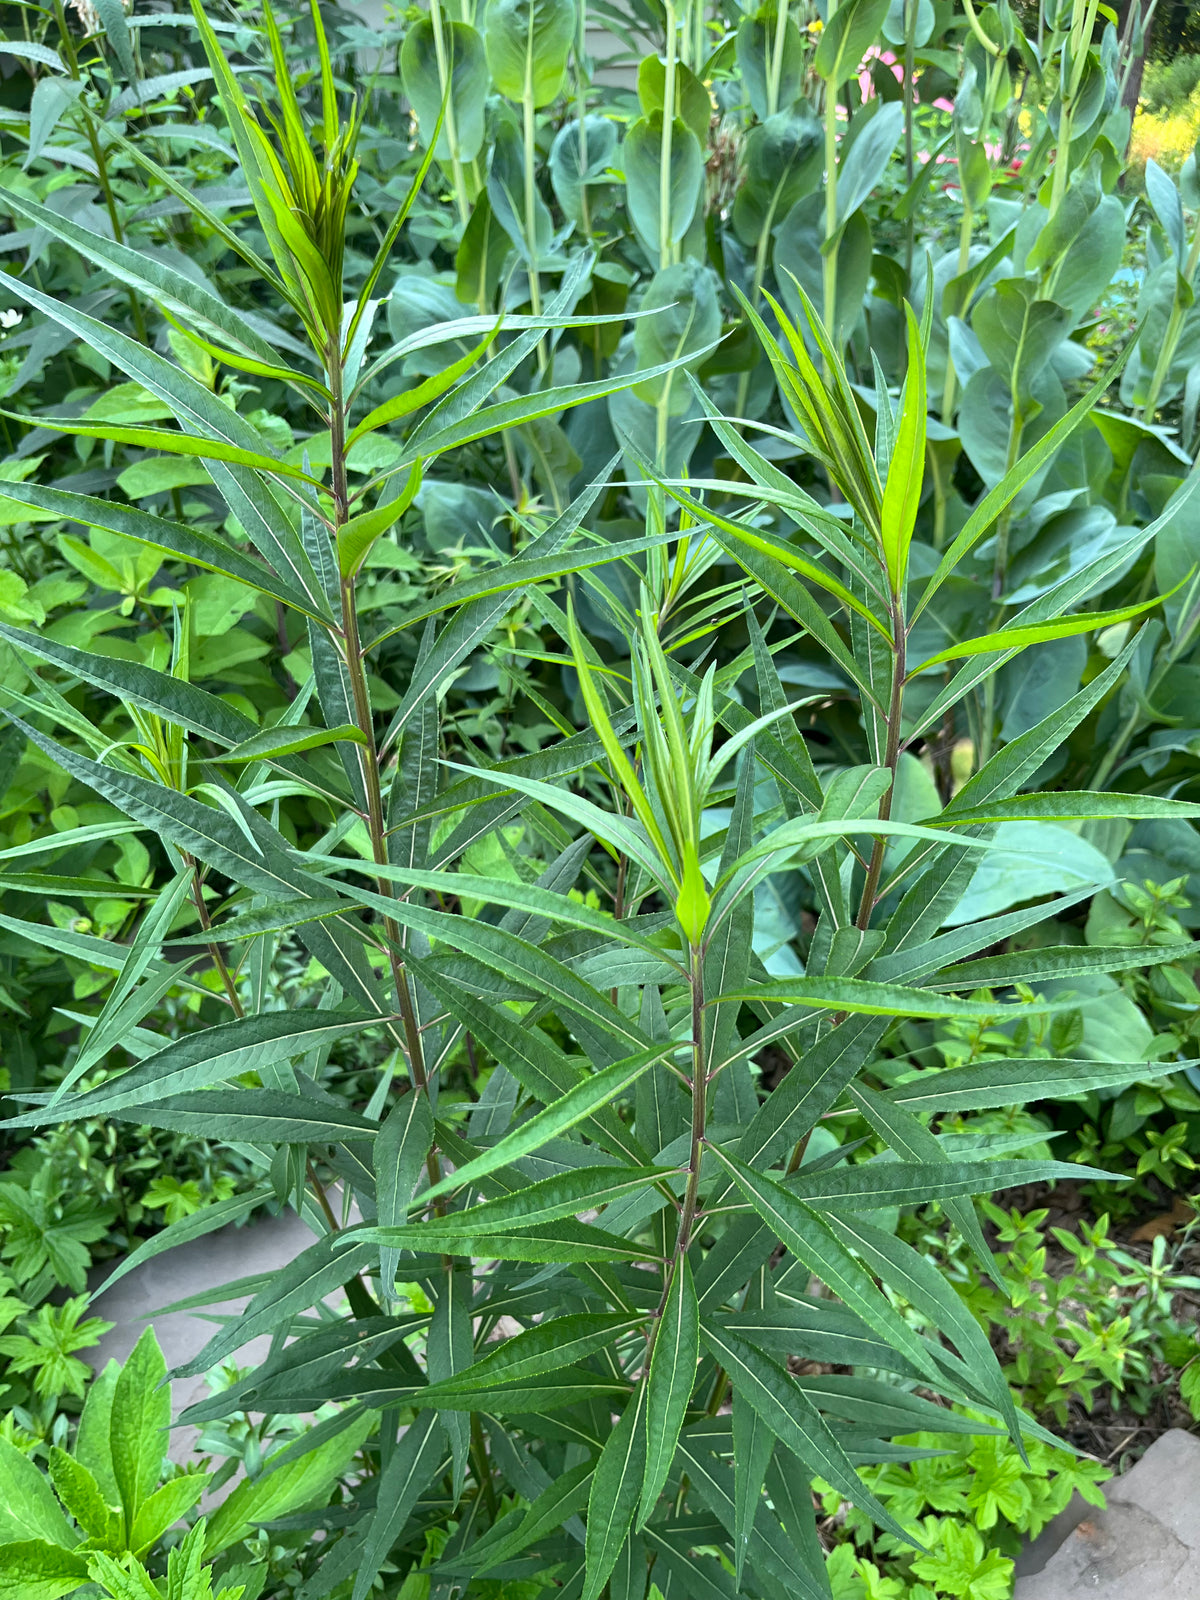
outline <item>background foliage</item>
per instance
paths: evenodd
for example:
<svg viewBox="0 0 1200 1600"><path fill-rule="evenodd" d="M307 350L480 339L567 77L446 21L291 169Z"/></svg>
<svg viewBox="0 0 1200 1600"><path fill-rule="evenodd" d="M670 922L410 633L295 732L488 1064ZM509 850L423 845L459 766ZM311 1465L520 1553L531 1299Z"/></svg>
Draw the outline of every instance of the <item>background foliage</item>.
<svg viewBox="0 0 1200 1600"><path fill-rule="evenodd" d="M1079 0L1032 12L873 0L754 10L503 0L366 23L349 12L179 12L22 5L0 44L5 213L0 681L10 724L0 739L0 994L12 1161L0 1190L8 1415L0 1572L47 1600L92 1582L127 1596L454 1594L1003 1596L1018 1540L1105 1474L1059 1441L1107 1456L1106 1416L1178 1419L1198 1390L1189 1241L1114 1244L1105 1219L1045 1230L1047 1198L1064 1194L1130 1228L1186 1190L1200 1147L1195 1040L1197 548L1192 469L1200 394L1195 153L1123 181L1140 24ZM207 1482L162 1466L163 1364L152 1339L86 1391L88 1262L172 1243L289 1204L316 1236L187 1369L212 1372L213 1398L190 1410L216 1485L240 1485L178 1542ZM274 1339L257 1373L229 1365L255 1333ZM1018 1186L1029 1199L1013 1213L969 1198ZM601 26L632 66L598 70Z"/></svg>

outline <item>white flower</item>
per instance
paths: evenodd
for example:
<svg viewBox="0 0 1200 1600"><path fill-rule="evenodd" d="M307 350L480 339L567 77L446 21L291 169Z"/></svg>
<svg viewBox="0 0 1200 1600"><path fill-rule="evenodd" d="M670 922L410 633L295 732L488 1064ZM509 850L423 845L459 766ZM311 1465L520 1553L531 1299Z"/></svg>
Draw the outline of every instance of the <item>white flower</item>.
<svg viewBox="0 0 1200 1600"><path fill-rule="evenodd" d="M23 319L24 313L16 308L4 310L0 310L0 328L10 329L18 325Z"/></svg>

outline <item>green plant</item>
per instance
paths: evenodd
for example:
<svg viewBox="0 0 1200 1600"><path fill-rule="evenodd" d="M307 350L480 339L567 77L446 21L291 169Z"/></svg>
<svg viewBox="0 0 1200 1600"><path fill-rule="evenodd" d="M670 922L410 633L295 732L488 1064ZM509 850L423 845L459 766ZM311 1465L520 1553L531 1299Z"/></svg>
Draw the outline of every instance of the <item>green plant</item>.
<svg viewBox="0 0 1200 1600"><path fill-rule="evenodd" d="M150 1577L150 1566L161 1563L157 1551L174 1526L195 1507L209 1482L208 1473L162 1470L172 1402L164 1362L151 1330L147 1329L122 1369L113 1362L89 1389L72 1449L53 1444L48 1454L48 1477L12 1443L0 1439L0 1475L4 1489L0 1526L0 1579L14 1593L52 1600L98 1584L115 1600L139 1600L164 1593ZM213 1558L237 1544L245 1525L240 1514L256 1491L247 1483L209 1520L202 1519L165 1556L165 1591L170 1600L213 1600ZM264 1571L245 1563L229 1566L216 1591L234 1600L260 1593ZM268 1496L276 1510L307 1497L318 1492L315 1478L301 1485L285 1469Z"/></svg>
<svg viewBox="0 0 1200 1600"><path fill-rule="evenodd" d="M20 1374L34 1373L31 1381L33 1392L39 1399L56 1398L65 1393L82 1397L91 1369L73 1353L94 1346L113 1325L93 1317L81 1322L87 1301L83 1296L70 1299L61 1306L43 1305L34 1313L17 1321L18 1332L5 1334L0 1340L0 1352L8 1357L10 1371Z"/></svg>
<svg viewBox="0 0 1200 1600"><path fill-rule="evenodd" d="M1090 1412L1098 1398L1106 1395L1112 1410L1143 1418L1174 1379L1171 1369L1187 1366L1195 1346L1179 1297L1200 1288L1200 1279L1182 1269L1181 1248L1157 1236L1145 1261L1110 1241L1107 1214L1094 1223L1081 1222L1078 1234L1060 1227L1044 1230L1046 1211L1006 1212L985 1200L984 1208L1005 1251L999 1258L1008 1292L998 1292L965 1260L956 1268L967 1303L997 1339L1012 1388L1033 1412L1066 1423L1073 1404Z"/></svg>
<svg viewBox="0 0 1200 1600"><path fill-rule="evenodd" d="M820 1485L826 1537L834 1539L828 1563L834 1600L929 1600L929 1596L955 1596L973 1600L1002 1600L1011 1593L1012 1561L1024 1539L1032 1538L1079 1493L1093 1506L1105 1503L1099 1485L1110 1471L1041 1442L1030 1441L1024 1461L1009 1441L997 1436L974 1440L960 1433L927 1432L899 1442L912 1453L909 1461L872 1468L868 1475L877 1494L926 1547L923 1555L876 1530L826 1486Z"/></svg>
<svg viewBox="0 0 1200 1600"><path fill-rule="evenodd" d="M1141 103L1150 115L1159 115L1164 112L1178 110L1200 85L1200 55L1182 54L1172 59L1148 63L1142 80Z"/></svg>
<svg viewBox="0 0 1200 1600"><path fill-rule="evenodd" d="M1042 1439L948 1276L887 1223L935 1199L984 1274L996 1270L969 1196L1021 1181L1106 1174L989 1144L941 1119L1141 1083L1148 1061L1084 1046L1074 1017L1082 980L1195 959L1191 941L1080 943L1066 914L1115 880L1122 849L1195 840L1187 739L1155 745L1167 679L1196 649L1189 463L1151 414L1187 412L1188 247L1169 217L1168 372L1122 349L1141 417L1107 402L1116 370L1092 380L1088 315L1124 251L1116 42L1087 3L1046 6L1037 56L1006 7L950 20L959 78L948 129L928 70L928 167L917 172L915 53L931 42L917 6L903 20L906 118L856 82L887 8L848 0L811 31L800 8L748 14L709 60L703 7L667 8L622 149L577 60L570 117L553 124L582 14L492 2L481 31L435 8L402 49L423 151L384 189L386 136L342 90L319 15L233 46L266 87L261 121L199 6L193 22L217 96L201 109L251 196L235 226L149 150L175 112L132 88L148 137L117 136L120 21L74 82L62 126L95 141L116 216L111 240L14 184L6 202L25 227L56 242L53 282L4 278L60 355L20 444L122 465L115 483L5 480L14 515L67 523L62 556L110 596L111 648L39 624L33 566L0 633L29 831L7 857L8 934L78 963L93 1002L51 1086L24 1081L14 1129L109 1119L237 1145L258 1182L164 1229L157 1250L270 1196L290 1199L318 1236L186 1370L213 1369L260 1332L274 1337L268 1362L203 1403L204 1421L332 1408L217 1513L243 1537L285 1515L272 1495L292 1466L323 1486L362 1456L322 1542L295 1558L312 1595L541 1582L641 1596L653 1577L685 1592L830 1593L809 1492L814 1472L899 1541L910 1532L860 1472L897 1437L948 1426L938 1393L1013 1441ZM910 1570L944 1592L987 1594L1007 1573L976 1529L956 1526ZM959 167L949 243L925 272L912 220L949 139ZM910 1074L913 1028L952 1023L1007 1042L992 1054ZM166 204L197 249L188 267L122 243L123 215ZM730 207L713 141L709 68L732 112L746 177ZM192 623L201 602L240 612L243 641L203 657ZM817 1150L825 1117L863 1118L881 1151ZM882 215L873 197L905 132L905 184ZM265 663L261 709L237 680L240 650ZM132 882L117 843L134 824L147 860ZM190 1007L172 1033L147 1029L168 995ZM1131 760L1154 771L1140 790L1104 788ZM56 908L104 904L98 932ZM249 1467L258 1424L236 1425Z"/></svg>

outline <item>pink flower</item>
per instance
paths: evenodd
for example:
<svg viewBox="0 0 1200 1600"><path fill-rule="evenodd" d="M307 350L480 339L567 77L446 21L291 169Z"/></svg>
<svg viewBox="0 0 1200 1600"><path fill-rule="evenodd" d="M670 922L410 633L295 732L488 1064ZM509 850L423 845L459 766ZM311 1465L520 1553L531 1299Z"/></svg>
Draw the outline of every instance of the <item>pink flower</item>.
<svg viewBox="0 0 1200 1600"><path fill-rule="evenodd" d="M897 81L902 84L904 76L903 66L891 51L880 50L879 46L872 46L866 53L860 66L858 78L862 100L866 102L875 93L869 64L877 60L890 69Z"/></svg>

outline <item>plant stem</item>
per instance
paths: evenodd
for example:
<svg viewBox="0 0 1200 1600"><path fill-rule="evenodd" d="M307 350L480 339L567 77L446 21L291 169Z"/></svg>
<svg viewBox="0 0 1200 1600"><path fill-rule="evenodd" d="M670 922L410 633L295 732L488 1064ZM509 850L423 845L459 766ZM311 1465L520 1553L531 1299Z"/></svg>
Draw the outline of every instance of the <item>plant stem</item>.
<svg viewBox="0 0 1200 1600"><path fill-rule="evenodd" d="M313 1190L321 1210L329 1226L331 1232L340 1232L340 1226L332 1209L327 1192L318 1175L311 1158L307 1162L306 1168L308 1181Z"/></svg>
<svg viewBox="0 0 1200 1600"><path fill-rule="evenodd" d="M992 598L994 603L998 603L1006 582L1011 515L1011 504L1001 514L997 522L996 547L993 567ZM986 681L984 691L984 704L977 766L982 768L990 758L994 737L997 679L994 671ZM1011 471L1020 454L1024 426L1014 382L1009 440L1005 471ZM989 626L989 631L994 631L1002 622L1005 607L1001 605L995 613Z"/></svg>
<svg viewBox="0 0 1200 1600"><path fill-rule="evenodd" d="M672 238L671 195L671 173L673 126L675 111L675 94L677 30L673 0L666 0L665 11L666 46L662 132L660 148L660 212L659 265L661 270L671 264L674 258Z"/></svg>
<svg viewBox="0 0 1200 1600"><path fill-rule="evenodd" d="M832 79L826 81L824 116L825 146L825 239L827 248L823 263L823 320L831 338L836 342L837 280L838 248L832 244L837 232L837 91ZM833 0L830 0L829 21L834 16Z"/></svg>
<svg viewBox="0 0 1200 1600"><path fill-rule="evenodd" d="M707 1099L709 1082L704 1009L703 947L692 946L691 955L692 1033L692 1050L693 1056L691 1137L688 1178L676 1247L676 1257L682 1257L690 1247L697 1210L702 1150L706 1126Z"/></svg>
<svg viewBox="0 0 1200 1600"><path fill-rule="evenodd" d="M750 302L752 307L757 310L761 299L775 214L782 189L777 187L768 204L756 249L754 270L751 287ZM738 418L744 413L752 372L745 371L740 374L736 395L735 410Z"/></svg>
<svg viewBox="0 0 1200 1600"><path fill-rule="evenodd" d="M905 51L903 84L905 169L906 177L906 192L911 189L916 177L914 141L915 103L915 40L917 0L905 0L904 12ZM905 281L911 296L915 238L915 223L914 208L910 207L905 223Z"/></svg>
<svg viewBox="0 0 1200 1600"><path fill-rule="evenodd" d="M775 115L779 108L779 95L782 73L783 56L786 40L786 32L789 13L787 0L782 0L777 9L775 32L767 84L767 109L769 117Z"/></svg>
<svg viewBox="0 0 1200 1600"><path fill-rule="evenodd" d="M445 107L443 123L447 145L450 151L450 161L455 198L461 224L465 227L469 217L469 206L466 194L458 140L452 93L447 93L451 72L447 59L440 0L430 0L430 18L433 29L440 88Z"/></svg>
<svg viewBox="0 0 1200 1600"><path fill-rule="evenodd" d="M586 175L588 166L587 143L587 83L585 71L586 49L586 23L587 7L586 0L580 0L577 39L575 50L577 80L577 108L579 151L579 166L581 175ZM591 236L590 211L586 180L580 183L579 197L582 230L586 238Z"/></svg>
<svg viewBox="0 0 1200 1600"><path fill-rule="evenodd" d="M355 583L353 577L343 577L341 584L343 657L349 679L356 724L364 738L358 747L360 767L367 804L366 823L376 864L388 865L388 850L378 754L357 615ZM401 953L402 943L399 926L392 917L382 920L389 962L403 1029L411 1081L417 1091L429 1092L421 1033ZM330 341L325 362L331 398L331 475L336 529L347 520L349 503L346 461L346 412L342 366L336 333ZM431 1184L440 1178L440 1164L435 1150L431 1149L426 1159ZM385 898L393 898L392 881L382 876L376 878L377 892Z"/></svg>
<svg viewBox="0 0 1200 1600"><path fill-rule="evenodd" d="M891 620L894 644L892 681L888 713L884 763L891 775L891 782L880 804L879 819L889 821L894 792L900 749L900 737L906 664L906 630L901 597L893 595L891 606ZM883 834L874 840L855 925L863 931L869 928L882 873L887 841Z"/></svg>
<svg viewBox="0 0 1200 1600"><path fill-rule="evenodd" d="M231 1008L238 1019L244 1018L244 1009L236 988L236 984L219 946L215 941L209 940L207 944L208 952L219 975ZM204 900L202 879L199 864L189 855L186 859L192 867L192 884L191 895L202 928L206 935L211 933L211 920Z"/></svg>
<svg viewBox="0 0 1200 1600"><path fill-rule="evenodd" d="M961 190L963 209L960 225L959 252L956 275L960 278L969 270L971 241L973 230L973 212L964 186ZM947 426L952 426L956 396L957 377L952 355L948 350L942 409L942 421Z"/></svg>
<svg viewBox="0 0 1200 1600"><path fill-rule="evenodd" d="M1180 291L1180 284L1177 278L1172 309L1145 402L1140 411L1145 421L1152 423L1161 391L1169 376L1180 338L1187 309ZM1200 261L1200 222L1198 222L1181 275L1188 289L1192 287Z"/></svg>
<svg viewBox="0 0 1200 1600"><path fill-rule="evenodd" d="M124 230L107 166L106 156L98 136L94 119L86 106L81 106L82 118L116 244L125 244ZM54 12L60 36L61 47L72 81L80 82L82 78L74 43L67 24L62 0L54 0ZM147 331L139 297L132 287L127 292L136 334L140 342L147 343Z"/></svg>
<svg viewBox="0 0 1200 1600"><path fill-rule="evenodd" d="M1075 104L1081 84L1097 12L1098 0L1076 0L1071 27L1063 49L1070 49L1070 78L1063 91L1060 115L1060 123L1052 177L1050 216L1055 216L1063 199L1069 178L1069 157Z"/></svg>
<svg viewBox="0 0 1200 1600"><path fill-rule="evenodd" d="M645 1357L648 1366L667 1301L680 1263L690 1247L698 1209L700 1172L705 1134L709 1080L704 1008L703 947L692 945L690 955L690 977L692 1001L692 1027L691 1140L687 1181L674 1250L665 1274L661 1300L650 1326Z"/></svg>
<svg viewBox="0 0 1200 1600"><path fill-rule="evenodd" d="M541 315L541 302L538 243L537 237L536 140L536 115L533 101L532 54L529 50L526 57L526 80L523 98L525 235L528 258L527 265L531 313L535 316ZM537 346L537 360L539 372L546 372L548 361L545 339L540 339ZM531 20L534 14L532 6L530 12Z"/></svg>
<svg viewBox="0 0 1200 1600"><path fill-rule="evenodd" d="M963 0L964 9L973 33L980 44L989 55L996 57L1000 54L1000 47L988 37L982 28L971 0Z"/></svg>
<svg viewBox="0 0 1200 1600"><path fill-rule="evenodd" d="M499 1507L492 1474L489 1465L485 1441L478 1413L472 1412L470 1416L470 1432L473 1463L477 1479L482 1489L488 1510L490 1522L494 1525L499 1515Z"/></svg>

